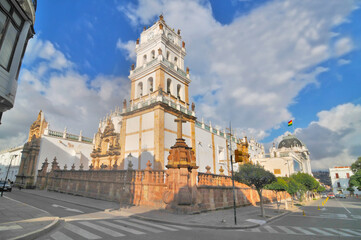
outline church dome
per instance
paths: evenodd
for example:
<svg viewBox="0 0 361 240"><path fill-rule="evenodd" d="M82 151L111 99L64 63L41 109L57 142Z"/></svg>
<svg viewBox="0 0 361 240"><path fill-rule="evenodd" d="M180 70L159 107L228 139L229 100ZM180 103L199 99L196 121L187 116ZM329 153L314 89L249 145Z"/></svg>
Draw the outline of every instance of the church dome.
<svg viewBox="0 0 361 240"><path fill-rule="evenodd" d="M283 148L289 148L298 146L299 147L305 146L297 137L293 135L289 135L284 137L280 143L279 142L278 149Z"/></svg>

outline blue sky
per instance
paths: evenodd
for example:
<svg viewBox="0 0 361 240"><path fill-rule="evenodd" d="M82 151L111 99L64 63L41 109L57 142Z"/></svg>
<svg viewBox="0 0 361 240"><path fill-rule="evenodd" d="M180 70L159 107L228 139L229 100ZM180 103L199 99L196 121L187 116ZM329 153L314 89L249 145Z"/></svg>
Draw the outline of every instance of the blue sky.
<svg viewBox="0 0 361 240"><path fill-rule="evenodd" d="M124 98L128 98L130 87L128 77L130 66L134 61L134 45L144 26L151 26L162 12L167 23L175 29L179 28L187 49L186 64L191 70L190 100L196 103L197 117L223 129L231 119L239 136L253 137L267 146L273 142L277 142L286 131L294 132L310 149L313 169L324 169L337 165L348 165L361 155L361 89L360 85L361 39L361 13L359 1L251 1L216 1L167 1L163 0L115 1L64 0L60 1L38 1L35 26L36 37L29 42L19 79L19 86L14 109L4 114L0 135L0 145L6 147L18 145L25 141L28 129L40 109L44 110L46 118L50 123L52 129L62 131L65 126L74 134L83 129L83 134L90 137L96 132L99 120L121 103ZM292 119L295 128L287 128L287 122Z"/></svg>

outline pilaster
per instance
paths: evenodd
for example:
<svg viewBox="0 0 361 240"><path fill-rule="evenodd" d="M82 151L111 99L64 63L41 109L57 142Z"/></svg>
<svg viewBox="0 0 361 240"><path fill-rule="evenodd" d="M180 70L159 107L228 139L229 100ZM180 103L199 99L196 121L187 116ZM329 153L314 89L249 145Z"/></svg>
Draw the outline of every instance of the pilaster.
<svg viewBox="0 0 361 240"><path fill-rule="evenodd" d="M154 161L155 159L154 168L155 170L162 169L164 169L164 151L165 153L164 146L164 110L159 106L157 106L154 110Z"/></svg>

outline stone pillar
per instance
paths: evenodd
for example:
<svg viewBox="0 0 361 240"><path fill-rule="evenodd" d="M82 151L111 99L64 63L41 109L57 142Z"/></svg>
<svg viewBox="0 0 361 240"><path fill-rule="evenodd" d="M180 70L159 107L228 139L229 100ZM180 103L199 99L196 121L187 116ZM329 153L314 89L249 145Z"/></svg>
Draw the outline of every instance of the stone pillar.
<svg viewBox="0 0 361 240"><path fill-rule="evenodd" d="M177 212L191 212L198 211L196 204L197 189L196 186L197 169L195 156L192 148L188 147L185 141L182 137L182 125L185 121L181 116L174 121L178 123L177 139L175 145L171 147L170 154L168 157L167 174L168 175L167 180L168 191L164 192L163 199L167 205L166 208Z"/></svg>

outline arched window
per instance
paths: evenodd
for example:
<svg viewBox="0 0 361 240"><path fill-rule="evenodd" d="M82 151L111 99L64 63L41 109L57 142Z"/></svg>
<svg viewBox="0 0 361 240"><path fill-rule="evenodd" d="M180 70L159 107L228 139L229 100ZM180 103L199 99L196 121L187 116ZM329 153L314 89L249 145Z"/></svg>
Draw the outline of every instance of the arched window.
<svg viewBox="0 0 361 240"><path fill-rule="evenodd" d="M168 51L167 50L166 58L169 62L170 56L170 52Z"/></svg>
<svg viewBox="0 0 361 240"><path fill-rule="evenodd" d="M170 94L171 94L171 79L167 79L167 93Z"/></svg>
<svg viewBox="0 0 361 240"><path fill-rule="evenodd" d="M181 86L179 83L177 86L177 97L180 101L181 99Z"/></svg>
<svg viewBox="0 0 361 240"><path fill-rule="evenodd" d="M144 65L147 61L147 55L144 55L143 58L143 63Z"/></svg>
<svg viewBox="0 0 361 240"><path fill-rule="evenodd" d="M153 79L151 76L148 80L148 87L149 93L152 93L153 91Z"/></svg>
<svg viewBox="0 0 361 240"><path fill-rule="evenodd" d="M155 51L153 49L151 52L152 59L155 59Z"/></svg>
<svg viewBox="0 0 361 240"><path fill-rule="evenodd" d="M178 61L177 57L174 57L174 63L176 66Z"/></svg>
<svg viewBox="0 0 361 240"><path fill-rule="evenodd" d="M139 83L138 84L137 93L139 94L136 96L141 97L143 96L143 83L141 82Z"/></svg>

